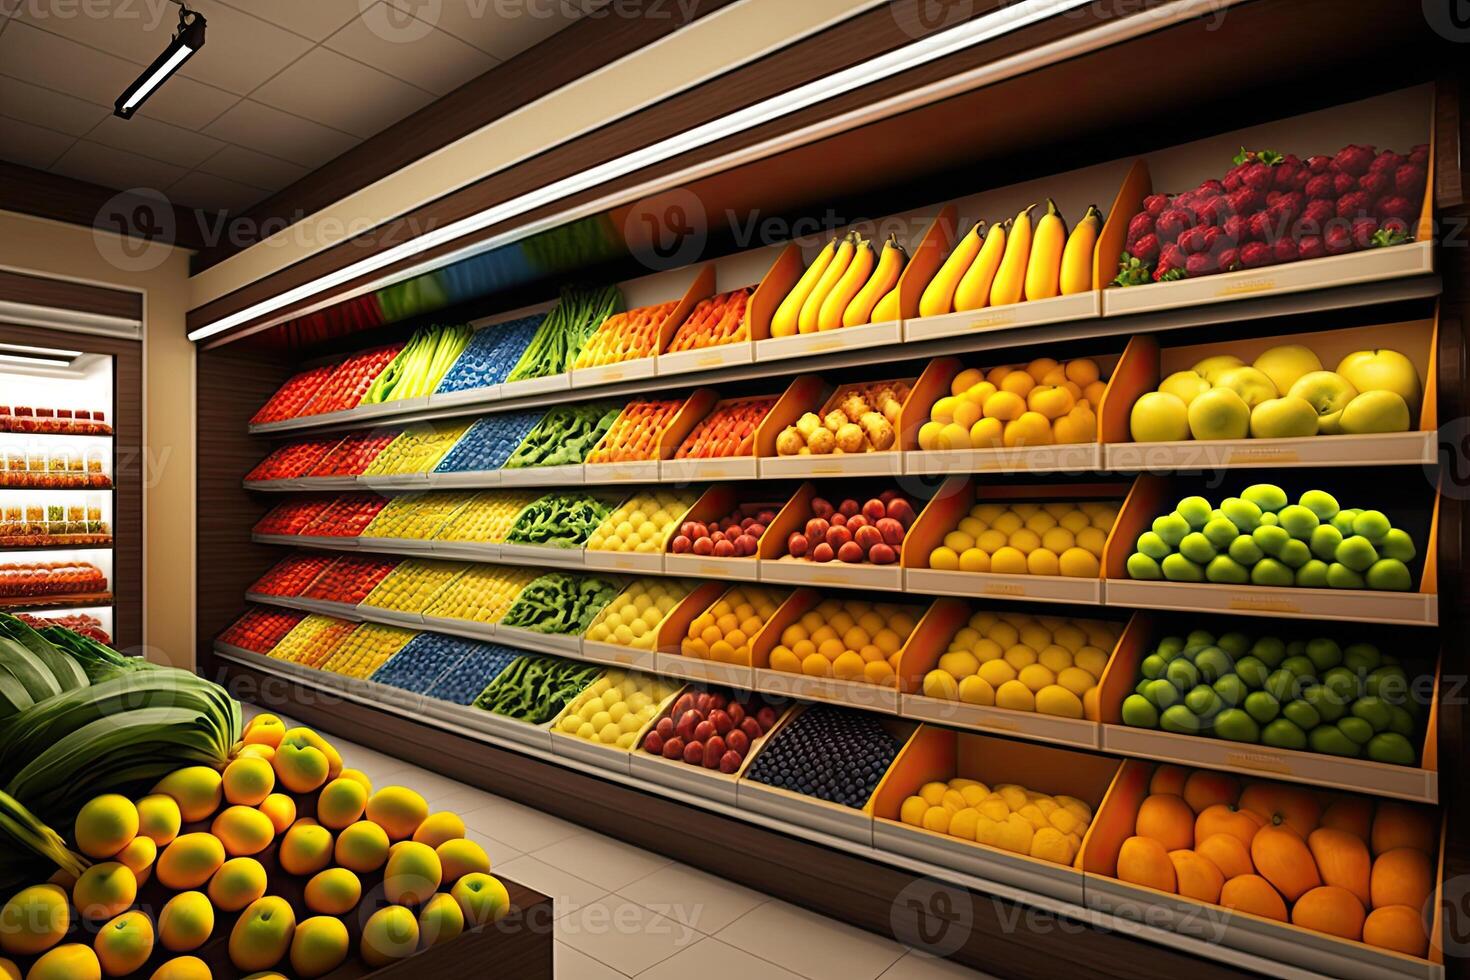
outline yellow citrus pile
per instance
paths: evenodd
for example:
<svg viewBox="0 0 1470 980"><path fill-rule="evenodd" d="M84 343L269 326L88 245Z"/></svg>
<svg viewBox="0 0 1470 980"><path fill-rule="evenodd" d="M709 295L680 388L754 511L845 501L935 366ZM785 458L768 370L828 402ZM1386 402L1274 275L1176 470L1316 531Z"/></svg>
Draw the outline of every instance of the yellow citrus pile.
<svg viewBox="0 0 1470 980"><path fill-rule="evenodd" d="M477 494L461 509L443 524L433 536L435 540L469 542L502 542L521 512L538 498L534 494L497 491L485 491Z"/></svg>
<svg viewBox="0 0 1470 980"><path fill-rule="evenodd" d="M392 626L364 622L334 649L321 665L321 669L353 678L366 679L417 635L416 631Z"/></svg>
<svg viewBox="0 0 1470 980"><path fill-rule="evenodd" d="M589 550L649 553L659 553L663 551L665 541L680 519L694 504L697 495L660 491L636 495L615 510L591 533L586 546Z"/></svg>
<svg viewBox="0 0 1470 980"><path fill-rule="evenodd" d="M929 556L930 569L1003 574L1097 578L1104 546L1117 515L1117 505L1102 502L1004 503L978 502Z"/></svg>
<svg viewBox="0 0 1470 980"><path fill-rule="evenodd" d="M435 492L403 495L393 498L378 514L363 532L362 536L367 537L424 540L434 537L434 532L474 498L471 493Z"/></svg>
<svg viewBox="0 0 1470 980"><path fill-rule="evenodd" d="M587 632L586 640L608 643L652 651L656 648L660 624L677 605L692 592L698 583L687 580L646 578L634 581L598 615Z"/></svg>
<svg viewBox="0 0 1470 980"><path fill-rule="evenodd" d="M427 472L433 469L469 429L474 420L466 422L412 429L403 432L372 460L364 472L366 476L395 475Z"/></svg>
<svg viewBox="0 0 1470 980"><path fill-rule="evenodd" d="M932 451L1021 447L1092 442L1097 439L1097 409L1106 386L1094 361L1084 358L1061 363L1049 358L1039 358L1022 367L1003 366L986 372L973 368L961 371L951 383L950 394L937 400L931 410L931 417L918 432L920 449Z"/></svg>
<svg viewBox="0 0 1470 980"><path fill-rule="evenodd" d="M681 688L683 682L672 682L652 675L612 670L595 682L570 705L555 728L562 734L630 751L635 747L639 733L661 713L667 701Z"/></svg>
<svg viewBox="0 0 1470 980"><path fill-rule="evenodd" d="M1071 865L1093 816L1091 808L1082 800L1066 795L1049 796L1014 784L997 784L992 788L976 780L960 778L928 783L901 805L900 820L913 826L1063 865Z"/></svg>
<svg viewBox="0 0 1470 980"><path fill-rule="evenodd" d="M538 574L535 570L510 567L490 567L477 565L471 567L442 590L424 612L426 616L483 623L497 622L522 591Z"/></svg>
<svg viewBox="0 0 1470 980"><path fill-rule="evenodd" d="M777 608L787 597L788 593L750 586L738 586L731 589L707 610L692 621L686 637L680 645L683 656L748 666L751 662L750 640L774 614Z"/></svg>
<svg viewBox="0 0 1470 980"><path fill-rule="evenodd" d="M770 667L778 671L896 686L900 653L922 614L922 610L889 603L873 603L851 600L826 599L783 631L778 645L771 650Z"/></svg>
<svg viewBox="0 0 1470 980"><path fill-rule="evenodd" d="M409 613L423 613L444 588L465 572L465 565L450 562L419 559L410 559L403 562L378 584L364 601L363 605L386 610Z"/></svg>
<svg viewBox="0 0 1470 980"><path fill-rule="evenodd" d="M320 614L312 614L299 621L268 654L273 658L314 666L327 656L355 629L357 624Z"/></svg>

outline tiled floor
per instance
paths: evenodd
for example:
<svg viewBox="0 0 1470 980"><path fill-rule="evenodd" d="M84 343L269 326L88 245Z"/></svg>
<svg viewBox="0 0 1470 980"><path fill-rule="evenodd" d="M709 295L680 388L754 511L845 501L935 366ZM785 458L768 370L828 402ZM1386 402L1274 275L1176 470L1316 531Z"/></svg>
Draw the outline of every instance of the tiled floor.
<svg viewBox="0 0 1470 980"><path fill-rule="evenodd" d="M556 904L556 975L559 980L669 980L695 975L702 980L976 980L984 975L924 955L899 944L733 884L386 755L331 737L349 765L366 773L376 786L399 782L423 794L434 810L453 810L464 818L470 837L487 849L495 872L553 897ZM247 718L257 710L246 705Z"/></svg>

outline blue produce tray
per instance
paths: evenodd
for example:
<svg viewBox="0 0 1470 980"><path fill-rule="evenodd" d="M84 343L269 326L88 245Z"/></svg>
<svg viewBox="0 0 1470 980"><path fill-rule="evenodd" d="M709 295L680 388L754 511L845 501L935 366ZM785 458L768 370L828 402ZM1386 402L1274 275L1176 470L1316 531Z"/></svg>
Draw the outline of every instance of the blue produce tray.
<svg viewBox="0 0 1470 980"><path fill-rule="evenodd" d="M436 395L494 386L501 383L518 362L547 314L541 313L479 329L436 389Z"/></svg>
<svg viewBox="0 0 1470 980"><path fill-rule="evenodd" d="M468 643L472 649L453 667L442 675L427 692L425 696L468 707L489 684L496 677L514 660L524 655L524 652L500 645L462 640L454 642Z"/></svg>
<svg viewBox="0 0 1470 980"><path fill-rule="evenodd" d="M502 413L482 417L470 428L436 466L434 472L441 473L498 470L543 418L545 413L540 409L531 411Z"/></svg>

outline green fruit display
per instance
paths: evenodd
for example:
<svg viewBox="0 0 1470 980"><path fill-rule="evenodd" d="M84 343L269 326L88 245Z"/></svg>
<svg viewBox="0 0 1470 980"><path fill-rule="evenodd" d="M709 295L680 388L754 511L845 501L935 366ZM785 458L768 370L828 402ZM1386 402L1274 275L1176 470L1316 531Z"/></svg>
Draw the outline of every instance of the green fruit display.
<svg viewBox="0 0 1470 980"><path fill-rule="evenodd" d="M1136 688L1121 704L1122 723L1131 727L1354 758L1395 765L1416 765L1423 728L1419 703L1412 696L1407 672L1371 642L1357 642L1344 646L1331 636L1310 636L1288 640L1276 635L1255 636L1233 629L1220 635L1199 628L1185 635L1162 636L1140 660Z"/></svg>
<svg viewBox="0 0 1470 980"><path fill-rule="evenodd" d="M1411 536L1378 510L1341 509L1331 493L1309 489L1293 504L1280 486L1264 483L1246 487L1238 497L1223 498L1217 510L1202 495L1183 497L1172 511L1155 518L1150 529L1140 534L1126 565L1129 576L1137 580L1308 588L1365 589L1380 591L1412 591L1415 585L1409 565L1419 552Z"/></svg>

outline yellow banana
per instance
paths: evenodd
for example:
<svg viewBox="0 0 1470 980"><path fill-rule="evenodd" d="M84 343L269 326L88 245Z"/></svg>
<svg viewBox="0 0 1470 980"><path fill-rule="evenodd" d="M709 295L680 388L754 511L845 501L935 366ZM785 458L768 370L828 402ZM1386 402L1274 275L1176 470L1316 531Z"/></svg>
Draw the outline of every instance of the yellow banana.
<svg viewBox="0 0 1470 980"><path fill-rule="evenodd" d="M1031 211L1034 205L1021 211L1013 220L1009 231L1004 254L991 288L989 305L996 306L1012 304L1022 300L1032 235Z"/></svg>
<svg viewBox="0 0 1470 980"><path fill-rule="evenodd" d="M811 293L806 297L798 316L798 331L803 334L817 331L820 311L825 299L845 273L856 251L854 236L850 235L843 239Z"/></svg>
<svg viewBox="0 0 1470 980"><path fill-rule="evenodd" d="M874 307L869 322L882 323L900 319L901 311L899 300L899 288L896 284L891 291Z"/></svg>
<svg viewBox="0 0 1470 980"><path fill-rule="evenodd" d="M1094 251L1102 222L1100 213L1096 205L1091 205L1068 238L1062 257L1059 285L1061 294L1070 295L1092 289Z"/></svg>
<svg viewBox="0 0 1470 980"><path fill-rule="evenodd" d="M984 221L977 223L957 244L934 278L925 289L921 297L919 315L923 317L946 314L954 311L954 296L960 279L973 262L980 249Z"/></svg>
<svg viewBox="0 0 1470 980"><path fill-rule="evenodd" d="M779 306L772 320L770 331L772 337L783 337L796 335L798 317L804 303L822 276L837 249L838 242L834 238L821 250L793 288Z"/></svg>
<svg viewBox="0 0 1470 980"><path fill-rule="evenodd" d="M824 300L818 314L818 330L823 331L842 328L845 310L855 296L860 292L872 273L876 264L876 258L870 242L859 238L854 255L845 272Z"/></svg>
<svg viewBox="0 0 1470 980"><path fill-rule="evenodd" d="M1038 222L1034 233L1026 270L1024 296L1028 300L1052 298L1059 294L1059 279L1062 253L1067 236L1066 228L1053 200L1048 199L1046 212Z"/></svg>
<svg viewBox="0 0 1470 980"><path fill-rule="evenodd" d="M842 319L842 326L855 326L875 322L873 314L881 299L894 290L900 275L908 260L907 253L892 234L884 246L876 268L871 276L844 311Z"/></svg>
<svg viewBox="0 0 1470 980"><path fill-rule="evenodd" d="M969 311L985 307L988 302L992 284L1003 255L1007 237L1008 222L992 225L985 237L983 244L975 260L962 278L956 290L954 304L956 311Z"/></svg>

